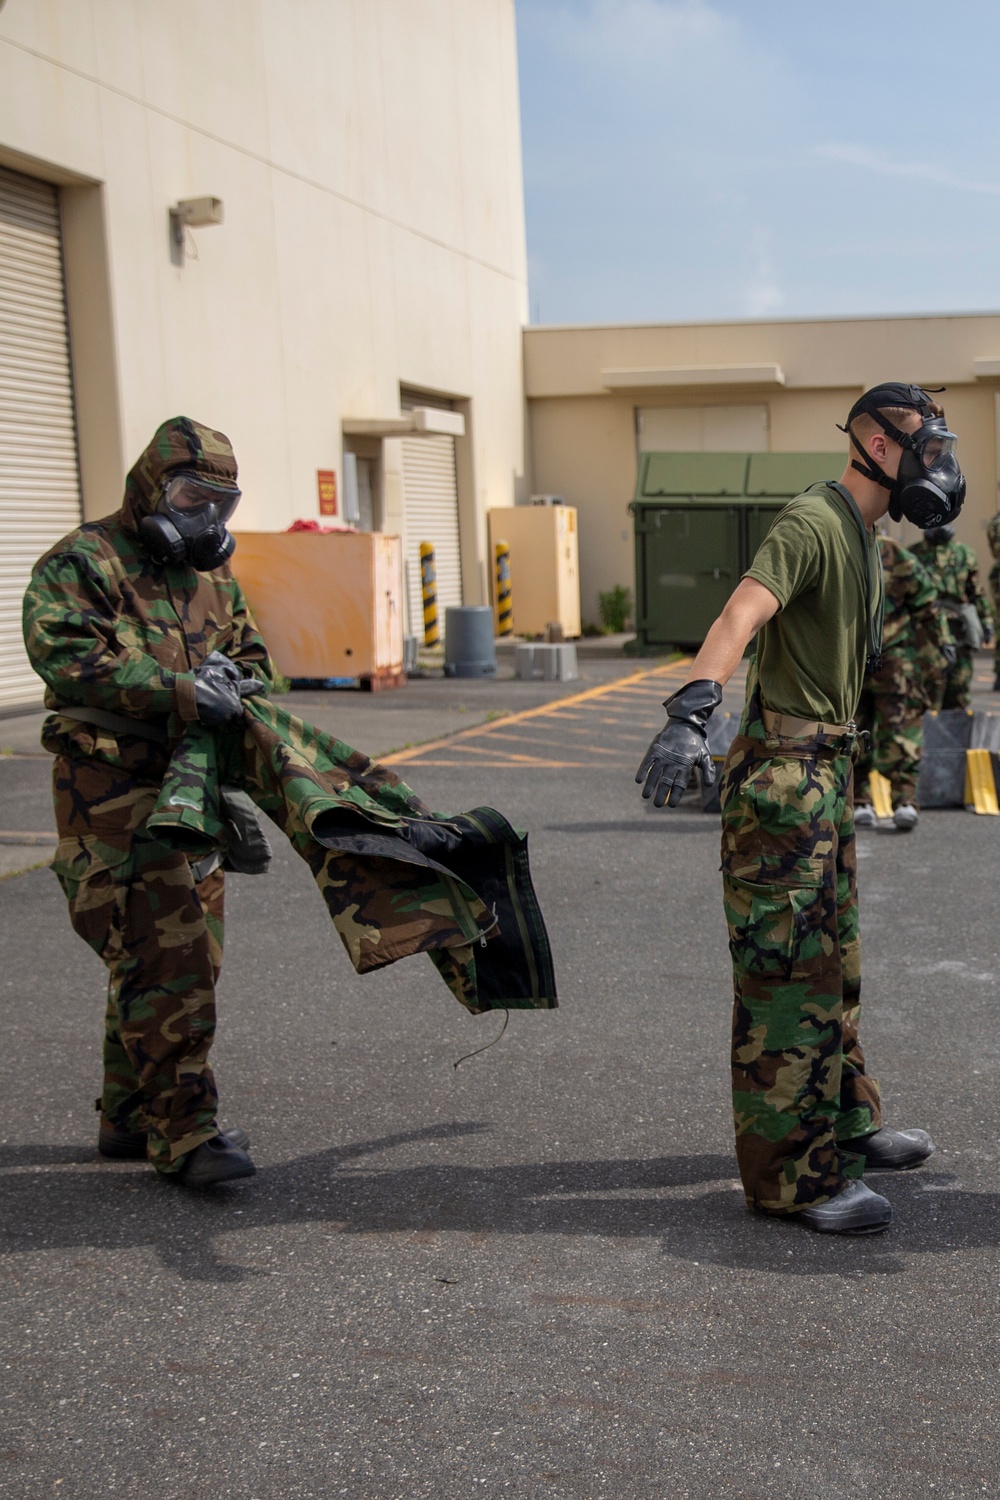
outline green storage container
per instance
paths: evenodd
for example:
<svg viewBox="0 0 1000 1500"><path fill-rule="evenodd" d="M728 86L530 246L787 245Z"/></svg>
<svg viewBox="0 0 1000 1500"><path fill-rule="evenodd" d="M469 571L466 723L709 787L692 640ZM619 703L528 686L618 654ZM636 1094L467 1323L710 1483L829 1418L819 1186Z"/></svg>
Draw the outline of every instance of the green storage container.
<svg viewBox="0 0 1000 1500"><path fill-rule="evenodd" d="M758 549L787 500L783 499L775 504L747 504L744 509L744 533L745 545L741 575L750 565Z"/></svg>
<svg viewBox="0 0 1000 1500"><path fill-rule="evenodd" d="M636 653L655 653L671 646L698 647L739 581L784 504L817 480L839 476L845 464L844 453L696 453L649 453L641 455L636 492L632 505L635 530Z"/></svg>

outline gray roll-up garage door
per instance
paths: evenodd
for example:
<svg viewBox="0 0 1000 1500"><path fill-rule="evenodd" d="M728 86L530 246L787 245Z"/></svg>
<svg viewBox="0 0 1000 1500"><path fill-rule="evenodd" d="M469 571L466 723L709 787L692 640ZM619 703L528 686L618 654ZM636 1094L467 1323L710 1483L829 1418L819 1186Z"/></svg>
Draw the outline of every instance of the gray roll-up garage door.
<svg viewBox="0 0 1000 1500"><path fill-rule="evenodd" d="M402 440L403 483L406 526L406 553L410 631L422 637L423 623L419 546L422 541L434 545L439 619L443 641L445 607L463 604L455 442L452 436L435 434ZM452 411L454 403L448 399L403 388L401 392L401 409L405 412L419 405Z"/></svg>
<svg viewBox="0 0 1000 1500"><path fill-rule="evenodd" d="M32 565L57 540L81 522L80 492L63 278L58 192L49 184L0 167L0 711L40 703L43 685L30 667L22 641L21 608Z"/></svg>

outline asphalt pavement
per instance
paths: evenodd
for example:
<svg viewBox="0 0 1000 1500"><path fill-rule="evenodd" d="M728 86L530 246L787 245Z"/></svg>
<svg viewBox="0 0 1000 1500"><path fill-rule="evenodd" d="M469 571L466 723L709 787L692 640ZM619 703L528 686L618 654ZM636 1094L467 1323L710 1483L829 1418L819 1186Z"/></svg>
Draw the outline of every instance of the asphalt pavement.
<svg viewBox="0 0 1000 1500"><path fill-rule="evenodd" d="M920 1172L871 1179L895 1204L893 1229L872 1239L832 1239L746 1214L733 1160L727 1079L730 978L719 890L717 819L693 804L658 814L641 803L631 772L660 716L671 672L621 682L644 663L621 663L552 704L511 700L511 715L396 757L397 768L430 804L446 812L490 802L529 831L533 872L555 951L560 1010L513 1013L501 1042L455 1069L456 1060L498 1035L502 1018L466 1016L423 959L359 979L347 963L304 865L282 846L266 879L231 877L216 1059L226 1119L250 1130L259 1176L214 1194L188 1195L139 1164L107 1164L94 1151L103 967L71 933L55 879L43 868L0 882L5 1047L0 1058L0 1248L5 1315L0 1330L0 1493L4 1496L248 1497L527 1497L760 1500L795 1491L839 1499L1000 1494L997 1386L999 1279L997 819L957 810L925 814L915 835L876 831L860 837L866 1007L862 1035L892 1123L930 1128L940 1149ZM29 829L45 808L45 762L0 763L3 823Z"/></svg>

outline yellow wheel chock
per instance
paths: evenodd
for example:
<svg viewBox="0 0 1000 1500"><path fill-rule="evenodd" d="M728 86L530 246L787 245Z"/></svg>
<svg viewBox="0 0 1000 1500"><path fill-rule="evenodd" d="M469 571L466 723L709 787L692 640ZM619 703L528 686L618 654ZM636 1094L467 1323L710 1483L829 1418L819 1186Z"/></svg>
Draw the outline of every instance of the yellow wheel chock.
<svg viewBox="0 0 1000 1500"><path fill-rule="evenodd" d="M993 770L991 754L988 749L969 749L966 753L966 777L964 801L967 807L979 814L1000 815L995 777Z"/></svg>
<svg viewBox="0 0 1000 1500"><path fill-rule="evenodd" d="M888 779L878 771L872 769L869 779L873 808L877 817L881 819L891 819L893 815L891 796L891 785Z"/></svg>

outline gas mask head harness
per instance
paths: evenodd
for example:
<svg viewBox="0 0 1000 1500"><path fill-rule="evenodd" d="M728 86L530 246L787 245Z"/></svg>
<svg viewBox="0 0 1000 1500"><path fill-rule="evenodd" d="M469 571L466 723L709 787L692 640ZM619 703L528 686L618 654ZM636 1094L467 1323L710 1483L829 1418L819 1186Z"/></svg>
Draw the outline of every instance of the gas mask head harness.
<svg viewBox="0 0 1000 1500"><path fill-rule="evenodd" d="M924 531L953 521L961 510L966 494L966 483L955 453L958 438L948 429L944 416L936 414L931 396L919 386L888 382L866 392L851 408L844 430L864 461L852 460L852 467L867 478L890 491L889 516L897 522L904 518ZM895 479L890 478L866 451L853 432L853 421L865 413L903 450ZM922 418L920 426L911 434L900 430L884 414L884 408L901 408L917 412Z"/></svg>
<svg viewBox="0 0 1000 1500"><path fill-rule="evenodd" d="M235 550L235 541L226 525L235 510L242 493L237 487L213 483L196 473L174 471L165 481L162 492L152 513L143 517L139 527L141 540L154 561L164 566L186 562L199 571L210 571L225 562Z"/></svg>

